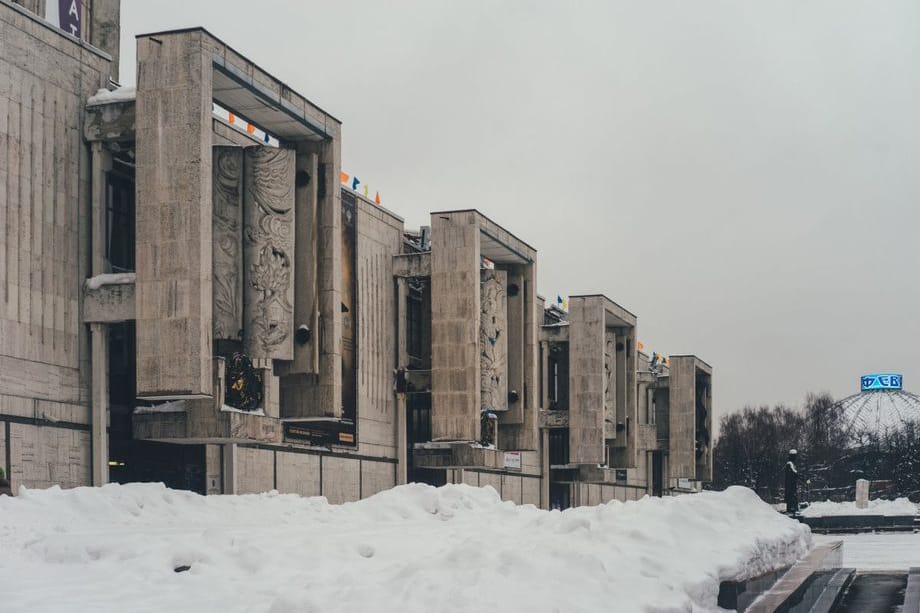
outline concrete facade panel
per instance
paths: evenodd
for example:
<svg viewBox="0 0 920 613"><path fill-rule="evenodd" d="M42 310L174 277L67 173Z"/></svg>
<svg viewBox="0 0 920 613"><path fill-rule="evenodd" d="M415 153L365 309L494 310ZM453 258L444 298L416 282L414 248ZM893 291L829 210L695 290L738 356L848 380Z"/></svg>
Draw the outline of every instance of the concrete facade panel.
<svg viewBox="0 0 920 613"><path fill-rule="evenodd" d="M91 485L90 432L66 428L46 427L15 423L8 423L10 444L11 470L9 477L14 493L21 484L31 488L45 488L55 485L67 488Z"/></svg>
<svg viewBox="0 0 920 613"><path fill-rule="evenodd" d="M355 459L325 456L322 461L322 493L328 500L330 504L340 504L358 500L360 496L359 486L360 482L360 469L359 460Z"/></svg>
<svg viewBox="0 0 920 613"><path fill-rule="evenodd" d="M502 483L502 488L501 492L503 500L514 502L516 504L522 504L522 478L520 475L505 474L501 475Z"/></svg>
<svg viewBox="0 0 920 613"><path fill-rule="evenodd" d="M275 489L274 476L274 452L270 450L238 446L236 450L236 464L235 469L237 493L242 494L262 493Z"/></svg>
<svg viewBox="0 0 920 613"><path fill-rule="evenodd" d="M367 460L362 460L360 469L361 471L361 498L365 498L390 488L395 487L396 468L395 464L384 462L378 462Z"/></svg>
<svg viewBox="0 0 920 613"><path fill-rule="evenodd" d="M522 477L521 481L522 483L521 504L531 504L538 507L541 507L541 479L532 477Z"/></svg>
<svg viewBox="0 0 920 613"><path fill-rule="evenodd" d="M280 493L294 493L304 496L321 496L320 481L320 455L276 451L277 478L277 488Z"/></svg>

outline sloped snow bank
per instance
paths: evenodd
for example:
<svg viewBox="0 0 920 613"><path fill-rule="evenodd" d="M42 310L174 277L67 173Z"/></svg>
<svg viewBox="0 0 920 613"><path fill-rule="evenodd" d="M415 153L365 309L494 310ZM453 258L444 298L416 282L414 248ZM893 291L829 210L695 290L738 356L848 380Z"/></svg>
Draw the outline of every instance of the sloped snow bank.
<svg viewBox="0 0 920 613"><path fill-rule="evenodd" d="M808 517L833 516L868 515L901 516L914 515L918 513L918 506L906 498L900 498L893 500L886 500L878 499L869 501L867 509L858 509L854 501L836 502L829 501L810 503L808 507L800 511L801 515Z"/></svg>
<svg viewBox="0 0 920 613"><path fill-rule="evenodd" d="M334 506L323 499L274 494L204 497L150 483L65 490L21 490L18 498L0 497L0 591L3 611L177 611L328 612L333 611L474 612L715 611L719 581L745 578L788 565L806 553L812 542L808 528L775 512L748 489L737 487L725 491L549 512L501 501L494 489L454 485L437 488L415 484L391 489L359 502ZM187 572L174 572L182 565L191 566Z"/></svg>

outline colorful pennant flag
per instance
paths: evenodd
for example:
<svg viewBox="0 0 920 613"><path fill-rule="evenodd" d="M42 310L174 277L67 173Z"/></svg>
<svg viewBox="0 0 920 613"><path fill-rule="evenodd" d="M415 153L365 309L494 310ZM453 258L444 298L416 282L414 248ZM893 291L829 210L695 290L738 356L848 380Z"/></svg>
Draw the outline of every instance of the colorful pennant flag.
<svg viewBox="0 0 920 613"><path fill-rule="evenodd" d="M352 190L357 191L357 188L360 183L359 179L355 176L352 183Z"/></svg>
<svg viewBox="0 0 920 613"><path fill-rule="evenodd" d="M638 341L637 344L638 350L640 350L640 351L644 350L644 343L643 343L640 341Z"/></svg>
<svg viewBox="0 0 920 613"><path fill-rule="evenodd" d="M350 176L349 174L341 170L340 175L340 182L344 184L348 183Z"/></svg>
<svg viewBox="0 0 920 613"><path fill-rule="evenodd" d="M234 124L236 118L234 114L231 112L229 112L228 115L228 120L230 124Z"/></svg>
<svg viewBox="0 0 920 613"><path fill-rule="evenodd" d="M380 205L381 204L381 200L380 195L378 190L376 193L375 199L375 203L378 205Z"/></svg>
<svg viewBox="0 0 920 613"><path fill-rule="evenodd" d="M249 123L248 122L246 130L248 134L252 135L255 131L255 127L253 124Z"/></svg>
<svg viewBox="0 0 920 613"><path fill-rule="evenodd" d="M368 193L369 187L367 184L365 184L364 189L364 196L367 197L368 197Z"/></svg>

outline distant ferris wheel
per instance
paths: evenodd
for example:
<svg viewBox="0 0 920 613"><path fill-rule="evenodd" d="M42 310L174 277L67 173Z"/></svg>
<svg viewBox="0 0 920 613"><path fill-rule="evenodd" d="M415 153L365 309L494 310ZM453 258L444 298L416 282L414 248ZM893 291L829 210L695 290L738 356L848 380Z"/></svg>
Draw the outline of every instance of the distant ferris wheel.
<svg viewBox="0 0 920 613"><path fill-rule="evenodd" d="M900 374L883 373L879 374L864 375L861 379L861 392L845 398L835 403L842 409L850 438L855 443L862 442L867 435L876 435L897 430L910 422L920 423L920 396L903 390L903 378Z"/></svg>

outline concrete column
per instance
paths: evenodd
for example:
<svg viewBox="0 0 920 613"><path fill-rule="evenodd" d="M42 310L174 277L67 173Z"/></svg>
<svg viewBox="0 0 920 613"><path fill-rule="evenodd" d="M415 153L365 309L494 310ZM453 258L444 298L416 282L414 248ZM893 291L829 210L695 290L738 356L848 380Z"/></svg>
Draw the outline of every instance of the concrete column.
<svg viewBox="0 0 920 613"><path fill-rule="evenodd" d="M406 393L396 393L396 420L397 462L396 484L401 485L407 482L408 459L407 446L407 404ZM400 277L396 279L397 291L397 367L402 368L406 367L408 363L407 336L407 302L408 286L407 279Z"/></svg>
<svg viewBox="0 0 920 613"><path fill-rule="evenodd" d="M121 0L92 0L92 13L89 17L89 31L85 34L91 44L112 56L111 78L119 82L120 30L120 8Z"/></svg>
<svg viewBox="0 0 920 613"><path fill-rule="evenodd" d="M324 143L319 153L319 162L325 191L318 199L318 284L320 319L319 377L318 402L323 415L340 417L342 410L342 319L341 308L342 266L342 220L340 178L341 167L340 138L335 138Z"/></svg>
<svg viewBox="0 0 920 613"><path fill-rule="evenodd" d="M540 393L540 407L544 410L549 410L550 405L549 396L549 383L550 379L549 364L549 343L546 341L540 341L541 355L541 369L539 381Z"/></svg>
<svg viewBox="0 0 920 613"><path fill-rule="evenodd" d="M480 229L474 225L453 222L449 216L433 215L432 220L431 251L432 407L432 439L436 441L478 441L480 437L480 372L481 362L479 336L481 307L480 296Z"/></svg>
<svg viewBox="0 0 920 613"><path fill-rule="evenodd" d="M112 162L111 155L105 147L103 142L95 141L92 143L91 206L92 215L91 224L91 275L97 275L107 272L105 259L106 199L106 174L111 170Z"/></svg>
<svg viewBox="0 0 920 613"><path fill-rule="evenodd" d="M108 452L108 404L109 390L108 367L108 329L105 324L93 323L89 325L91 330L92 390L92 406L91 410L92 432L92 482L94 486L100 486L109 482Z"/></svg>
<svg viewBox="0 0 920 613"><path fill-rule="evenodd" d="M569 414L570 462L578 464L605 464L604 413L604 386L606 381L604 363L605 327L605 316L603 305L590 297L570 297L569 312L569 349L570 353L569 372L570 405Z"/></svg>
<svg viewBox="0 0 920 613"><path fill-rule="evenodd" d="M212 52L203 46L201 31L191 30L164 36L142 36L137 39L136 156L136 256L137 396L149 398L209 397L213 394L212 335Z"/></svg>
<svg viewBox="0 0 920 613"><path fill-rule="evenodd" d="M237 493L236 467L236 452L237 448L236 444L223 444L223 493L232 495Z"/></svg>
<svg viewBox="0 0 920 613"><path fill-rule="evenodd" d="M286 374L304 374L316 372L319 353L319 313L317 293L317 234L318 230L317 185L321 179L318 175L318 157L316 153L307 151L298 151L296 158L294 247L296 275L294 279L294 325L295 331L301 326L307 326L311 331L311 338L307 343L294 342L293 361L286 367Z"/></svg>
<svg viewBox="0 0 920 613"><path fill-rule="evenodd" d="M541 478L540 501L540 508L549 509L550 501L550 478L551 474L549 452L549 429L543 429L541 439Z"/></svg>
<svg viewBox="0 0 920 613"><path fill-rule="evenodd" d="M109 482L109 469L108 464L109 454L107 429L108 425L109 382L108 377L108 329L106 324L94 323L90 325L91 341L91 360L92 388L91 404L92 468L92 483L97 487ZM91 275L106 273L105 245L106 209L106 172L111 169L111 156L101 142L92 142L91 191Z"/></svg>

